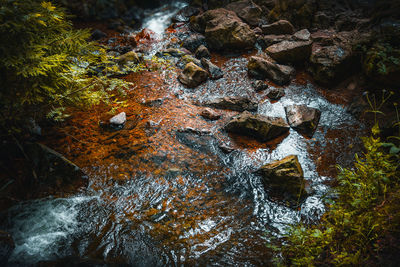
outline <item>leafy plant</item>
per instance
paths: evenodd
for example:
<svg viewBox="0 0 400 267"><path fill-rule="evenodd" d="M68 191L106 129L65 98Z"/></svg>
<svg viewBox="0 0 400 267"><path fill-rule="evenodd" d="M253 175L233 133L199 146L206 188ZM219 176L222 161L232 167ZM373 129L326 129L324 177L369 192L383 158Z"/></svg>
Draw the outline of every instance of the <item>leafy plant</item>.
<svg viewBox="0 0 400 267"><path fill-rule="evenodd" d="M371 136L362 138L365 151L361 154L355 154L353 168L343 168L338 165L339 173L337 180L339 185L334 188L330 198L325 199L327 204L327 211L323 216L318 224L311 225L303 223L289 227L288 232L285 236L283 245L274 249L284 257L275 259L278 264L309 266L322 265L369 265L384 262L389 264L398 263L396 257L399 246L400 235L398 230L400 226L400 170L399 166L400 160L400 150L396 144L382 141L380 137L380 129L377 118L378 114L385 115L380 110L393 93L384 91L379 102L375 96L365 95L371 108L365 112L374 113L375 125L371 128ZM398 140L400 136L392 136L393 139ZM398 120L399 115L395 104Z"/></svg>
<svg viewBox="0 0 400 267"><path fill-rule="evenodd" d="M2 112L0 119L1 128L17 132L30 116L40 120L46 116L55 120L60 120L66 117L66 107L73 105L80 105L85 106L99 103L108 99L114 95L109 92L117 89L120 92L131 85L120 80L109 79L101 72L98 78L88 75L89 70L96 68L103 64L111 62L104 49L94 43L88 41L90 34L88 30L74 30L63 9L55 6L50 2L35 0L0 0L0 53L0 105Z"/></svg>

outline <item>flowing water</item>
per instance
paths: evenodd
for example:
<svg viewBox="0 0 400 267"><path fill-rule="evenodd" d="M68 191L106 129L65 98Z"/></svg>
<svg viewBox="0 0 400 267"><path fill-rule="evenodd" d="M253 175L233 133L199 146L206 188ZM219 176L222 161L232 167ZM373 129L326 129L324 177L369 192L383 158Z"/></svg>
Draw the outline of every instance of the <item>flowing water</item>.
<svg viewBox="0 0 400 267"><path fill-rule="evenodd" d="M271 103L263 92L255 94L247 74L247 55L231 57L213 56L213 61L224 70L226 76L216 81L209 81L195 89L187 89L177 82L177 71L173 68L130 74L125 78L137 84L129 93L128 106L123 109L127 113L128 121L124 129L116 132L107 132L98 128L98 119L105 110L78 111L63 129L80 141L68 137L48 136L48 145L64 154L84 169L90 180L88 189L68 198L49 198L25 202L15 206L7 211L7 219L3 227L14 236L16 247L10 260L12 264L21 265L64 259L84 259L92 265L123 264L134 266L196 265L201 266L261 266L269 263L271 259L266 231L279 234L285 231L285 227L300 220L316 220L324 211L322 198L329 190L327 183L335 174L335 164L349 166L363 128L341 105L329 102L313 84L300 72L296 80L284 88L286 94L279 102ZM308 139L291 130L288 135L265 145L249 138L226 134L221 128L237 111L220 111L222 118L215 122L205 120L198 115L202 109L200 103L217 97L244 95L259 101L258 114L285 117L284 107L296 103L318 108L322 113L320 123L312 139ZM291 154L298 156L309 185L310 196L295 210L268 198L260 179L252 173L264 164ZM176 3L156 10L144 24L160 35L159 40L153 43L158 49L183 33L162 34L173 14L184 3ZM227 155L219 147L222 142L229 145L235 150Z"/></svg>

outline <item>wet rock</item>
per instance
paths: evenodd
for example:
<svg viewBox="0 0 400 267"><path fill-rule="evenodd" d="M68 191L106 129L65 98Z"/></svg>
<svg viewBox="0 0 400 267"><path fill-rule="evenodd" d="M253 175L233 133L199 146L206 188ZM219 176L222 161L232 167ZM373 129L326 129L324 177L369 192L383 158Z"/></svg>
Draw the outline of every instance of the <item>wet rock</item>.
<svg viewBox="0 0 400 267"><path fill-rule="evenodd" d="M275 44L285 41L290 39L290 35L264 35L266 36L261 36L258 40L258 42L263 49Z"/></svg>
<svg viewBox="0 0 400 267"><path fill-rule="evenodd" d="M295 74L295 69L289 66L281 65L274 62L273 60L266 57L257 56L253 56L249 58L248 69L249 76L259 79L265 79L267 78L279 85L283 85L288 83L294 78Z"/></svg>
<svg viewBox="0 0 400 267"><path fill-rule="evenodd" d="M7 266L8 260L11 255L12 251L15 249L15 245L14 241L12 237L9 233L2 231L0 231L0 262L1 266Z"/></svg>
<svg viewBox="0 0 400 267"><path fill-rule="evenodd" d="M73 192L77 189L83 187L87 187L88 183L87 175L76 165L57 152L44 145L37 143L26 144L24 148L25 152L31 160L39 182L43 184L44 187L48 188L52 191L61 192Z"/></svg>
<svg viewBox="0 0 400 267"><path fill-rule="evenodd" d="M271 35L271 34L275 35L292 34L294 33L294 28L292 24L289 21L285 20L280 20L276 22L271 24L266 25L262 25L261 27L263 34L267 35Z"/></svg>
<svg viewBox="0 0 400 267"><path fill-rule="evenodd" d="M184 49L172 48L168 48L159 53L162 56L167 56L178 57L176 58L182 57L190 53L189 51L185 51Z"/></svg>
<svg viewBox="0 0 400 267"><path fill-rule="evenodd" d="M233 117L229 123L225 127L225 131L229 132L253 137L262 142L265 142L273 139L279 136L283 135L289 131L289 126L284 119L280 118L269 117L261 115L254 115L247 111L245 111L237 116Z"/></svg>
<svg viewBox="0 0 400 267"><path fill-rule="evenodd" d="M265 187L270 193L272 197L276 197L280 199L288 200L290 207L300 203L295 203L299 200L307 196L307 193L305 189L305 182L302 168L298 160L298 157L294 155L290 155L282 159L283 160L274 161L261 167L256 173L261 176L261 180Z"/></svg>
<svg viewBox="0 0 400 267"><path fill-rule="evenodd" d="M195 52L198 47L202 45L206 45L206 40L204 35L196 33L197 34L191 34L188 38L184 40L182 46L192 52Z"/></svg>
<svg viewBox="0 0 400 267"><path fill-rule="evenodd" d="M292 38L295 40L300 41L310 41L311 39L311 34L307 29L303 29L299 31L295 33L294 33Z"/></svg>
<svg viewBox="0 0 400 267"><path fill-rule="evenodd" d="M195 52L195 57L199 59L206 58L210 58L211 56L209 51L204 45L200 45Z"/></svg>
<svg viewBox="0 0 400 267"><path fill-rule="evenodd" d="M92 32L91 37L91 39L94 40L99 40L107 37L107 34L98 29L96 29Z"/></svg>
<svg viewBox="0 0 400 267"><path fill-rule="evenodd" d="M213 110L209 108L206 108L202 110L200 114L203 118L210 120L218 120L221 116L222 115Z"/></svg>
<svg viewBox="0 0 400 267"><path fill-rule="evenodd" d="M256 92L264 91L264 90L268 89L269 86L264 81L260 80L255 80L257 81L252 82L252 85Z"/></svg>
<svg viewBox="0 0 400 267"><path fill-rule="evenodd" d="M182 69L184 69L188 63L193 63L201 68L203 67L200 60L196 58L191 55L186 55L181 58L181 59L177 64L178 67Z"/></svg>
<svg viewBox="0 0 400 267"><path fill-rule="evenodd" d="M232 11L221 8L213 10L210 10L196 17L191 22L192 27L199 31L205 33L206 41L210 48L217 50L227 49L234 50L240 50L252 48L256 40L255 34L254 33L247 24L243 23L239 17Z"/></svg>
<svg viewBox="0 0 400 267"><path fill-rule="evenodd" d="M192 88L197 86L206 81L208 77L208 72L203 69L195 64L191 62L185 66L185 67L183 71L178 77L178 78L180 82L188 87Z"/></svg>
<svg viewBox="0 0 400 267"><path fill-rule="evenodd" d="M172 22L189 22L190 18L191 17L197 15L200 11L199 9L191 6L186 6L177 12L172 18Z"/></svg>
<svg viewBox="0 0 400 267"><path fill-rule="evenodd" d="M305 105L292 105L285 107L285 110L288 122L291 127L300 133L308 137L312 137L318 125L320 119L321 113L318 109L312 108Z"/></svg>
<svg viewBox="0 0 400 267"><path fill-rule="evenodd" d="M232 11L236 13L238 17L242 19L244 21L251 26L257 26L259 25L261 21L262 9L252 1L250 0L241 0L243 1L238 1L228 4L225 8Z"/></svg>
<svg viewBox="0 0 400 267"><path fill-rule="evenodd" d="M272 88L268 91L267 96L272 100L278 100L284 96L285 94L285 92L283 88Z"/></svg>
<svg viewBox="0 0 400 267"><path fill-rule="evenodd" d="M117 60L118 63L122 65L123 65L129 62L138 63L140 62L140 59L138 55L135 51L130 51L120 56Z"/></svg>
<svg viewBox="0 0 400 267"><path fill-rule="evenodd" d="M214 64L208 59L204 58L202 58L201 61L202 66L208 71L212 80L216 80L222 78L224 74L224 73L221 68L220 68Z"/></svg>
<svg viewBox="0 0 400 267"><path fill-rule="evenodd" d="M211 101L205 103L205 105L211 107L219 109L224 109L242 112L243 111L247 110L248 111L256 111L258 108L258 103L251 100L247 97L242 97L236 96L234 97L229 97L217 98Z"/></svg>
<svg viewBox="0 0 400 267"><path fill-rule="evenodd" d="M332 86L336 84L352 73L357 69L355 59L353 56L351 48L346 46L338 45L325 46L313 45L312 52L310 59L310 66L309 70L312 74L315 81L323 85Z"/></svg>
<svg viewBox="0 0 400 267"><path fill-rule="evenodd" d="M111 126L117 128L122 128L124 125L126 121L126 113L124 112L122 112L112 117L109 121Z"/></svg>
<svg viewBox="0 0 400 267"><path fill-rule="evenodd" d="M280 63L294 63L308 60L311 54L311 48L312 42L306 41L308 42L300 41L283 41L268 47L265 51L274 59Z"/></svg>

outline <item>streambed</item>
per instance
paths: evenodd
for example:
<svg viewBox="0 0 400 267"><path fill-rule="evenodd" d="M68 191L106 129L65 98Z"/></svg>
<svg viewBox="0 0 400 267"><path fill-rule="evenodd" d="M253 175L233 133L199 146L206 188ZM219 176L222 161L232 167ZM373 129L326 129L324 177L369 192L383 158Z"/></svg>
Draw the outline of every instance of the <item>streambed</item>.
<svg viewBox="0 0 400 267"><path fill-rule="evenodd" d="M335 165L348 166L359 147L363 126L348 113L342 103L332 103L323 96L322 90L311 83L301 70L292 84L284 87L285 97L272 104L264 92L255 93L247 73L248 54L225 56L213 55L212 61L223 69L225 76L217 81L210 80L195 89L187 89L176 80L180 71L173 67L154 71L130 74L124 78L136 84L129 93L127 105L120 110L127 113L128 120L124 129L114 132L104 131L97 124L104 112L103 108L76 112L62 129L68 136L54 130L48 133L47 144L73 161L88 174L90 183L88 189L67 198L48 198L21 203L7 211L7 222L2 226L14 236L16 246L10 263L23 265L45 261L70 260L74 262L85 261L92 265L123 264L134 266L196 265L229 266L257 266L269 264L271 257L265 232L271 231L277 234L284 232L286 226L301 220L316 220L325 211L322 198L329 190L328 182L335 174ZM307 139L291 129L289 135L270 143L260 143L250 138L227 134L222 128L237 111L218 111L222 117L216 122L204 120L200 115L203 102L225 96L247 96L259 102L258 114L285 118L284 107L293 104L304 104L321 110L320 123L312 139ZM265 163L293 154L299 157L311 194L299 208L295 210L269 199L259 178L252 173ZM157 41L150 43L149 58L185 30L184 26L175 32L163 34L163 30L168 27L169 19L184 3L176 3L156 10L144 24L159 35ZM228 144L235 150L228 154L221 150L220 143Z"/></svg>

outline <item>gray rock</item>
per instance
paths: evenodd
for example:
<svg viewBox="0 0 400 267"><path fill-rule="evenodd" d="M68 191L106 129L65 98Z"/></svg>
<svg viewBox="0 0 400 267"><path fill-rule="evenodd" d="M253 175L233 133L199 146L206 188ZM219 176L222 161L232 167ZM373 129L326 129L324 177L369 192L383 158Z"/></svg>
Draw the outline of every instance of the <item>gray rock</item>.
<svg viewBox="0 0 400 267"><path fill-rule="evenodd" d="M256 111L258 108L258 103L253 101L246 97L224 97L222 98L217 98L211 101L204 103L204 105L215 108L220 109L224 109L242 112L243 111L247 110L248 111Z"/></svg>
<svg viewBox="0 0 400 267"><path fill-rule="evenodd" d="M204 58L202 58L201 61L202 66L209 72L210 76L211 79L215 80L219 79L223 77L224 73L221 68L220 68L214 64L208 59Z"/></svg>
<svg viewBox="0 0 400 267"><path fill-rule="evenodd" d="M237 116L233 117L229 123L225 127L225 131L229 132L248 136L253 137L262 142L266 142L282 135L289 132L289 126L284 119L280 118L269 117L261 115L254 115L247 111L245 111Z"/></svg>
<svg viewBox="0 0 400 267"><path fill-rule="evenodd" d="M126 113L124 112L122 112L112 117L109 121L112 126L119 127L124 125L126 121Z"/></svg>
<svg viewBox="0 0 400 267"><path fill-rule="evenodd" d="M279 85L283 85L288 83L294 78L295 74L295 69L289 66L281 65L276 63L272 60L266 57L257 56L253 56L249 58L248 69L249 76L259 79L265 79L267 78Z"/></svg>
<svg viewBox="0 0 400 267"><path fill-rule="evenodd" d="M317 109L309 107L305 105L293 105L285 107L288 124L294 129L300 133L310 138L312 137L319 123L321 112Z"/></svg>
<svg viewBox="0 0 400 267"><path fill-rule="evenodd" d="M206 40L204 35L196 33L197 34L191 34L188 38L184 40L182 46L192 52L195 52L198 47L202 45L206 45Z"/></svg>

